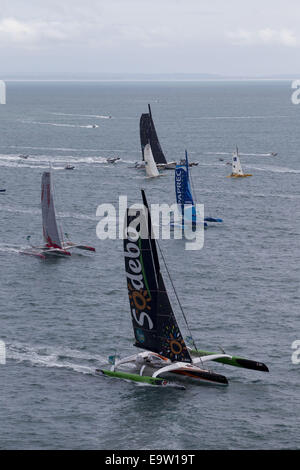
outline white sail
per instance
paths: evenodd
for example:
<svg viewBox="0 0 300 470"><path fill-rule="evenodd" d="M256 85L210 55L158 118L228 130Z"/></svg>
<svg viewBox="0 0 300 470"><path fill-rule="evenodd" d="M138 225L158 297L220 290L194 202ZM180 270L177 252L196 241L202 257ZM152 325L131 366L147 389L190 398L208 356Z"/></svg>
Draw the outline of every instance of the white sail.
<svg viewBox="0 0 300 470"><path fill-rule="evenodd" d="M238 148L234 154L233 152L232 161L232 174L235 175L240 175L240 176L244 175L241 164L238 152Z"/></svg>
<svg viewBox="0 0 300 470"><path fill-rule="evenodd" d="M148 177L155 177L159 176L159 172L155 163L150 144L148 142L144 148L144 156L146 173Z"/></svg>

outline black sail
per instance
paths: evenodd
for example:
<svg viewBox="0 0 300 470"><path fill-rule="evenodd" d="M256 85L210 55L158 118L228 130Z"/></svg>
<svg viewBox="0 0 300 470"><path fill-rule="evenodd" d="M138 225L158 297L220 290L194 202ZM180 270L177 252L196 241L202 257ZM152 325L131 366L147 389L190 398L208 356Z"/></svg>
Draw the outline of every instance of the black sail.
<svg viewBox="0 0 300 470"><path fill-rule="evenodd" d="M138 214L130 215L127 209L127 228L139 218L137 229L140 233L138 237L134 237L130 229L124 240L124 251L128 290L135 340L135 346L158 353L168 358L172 361L191 362L190 356L179 328L171 306L160 269L155 240L150 236L151 230L151 222L150 213L146 214L144 210L140 210ZM148 208L145 195L142 190L144 205Z"/></svg>
<svg viewBox="0 0 300 470"><path fill-rule="evenodd" d="M152 116L150 105L148 103L149 113L141 114L140 123L140 136L141 144L143 159L144 161L144 148L149 142L150 144L154 159L157 164L166 164L167 161L163 152L161 148L160 143L158 139Z"/></svg>

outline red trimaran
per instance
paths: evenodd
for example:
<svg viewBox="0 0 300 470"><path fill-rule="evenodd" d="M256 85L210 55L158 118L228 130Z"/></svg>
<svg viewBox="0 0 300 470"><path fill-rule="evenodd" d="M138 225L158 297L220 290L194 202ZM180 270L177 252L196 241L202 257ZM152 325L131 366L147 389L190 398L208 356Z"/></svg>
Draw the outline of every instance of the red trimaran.
<svg viewBox="0 0 300 470"><path fill-rule="evenodd" d="M20 253L44 258L51 256L58 256L60 257L71 256L71 250L76 248L82 250L95 251L95 248L85 245L72 242L68 240L64 240L62 230L59 231L56 216L54 201L53 190L51 182L51 171L43 172L42 178L41 191L41 206L42 212L43 234L45 245L41 246L31 246L30 248L23 251Z"/></svg>

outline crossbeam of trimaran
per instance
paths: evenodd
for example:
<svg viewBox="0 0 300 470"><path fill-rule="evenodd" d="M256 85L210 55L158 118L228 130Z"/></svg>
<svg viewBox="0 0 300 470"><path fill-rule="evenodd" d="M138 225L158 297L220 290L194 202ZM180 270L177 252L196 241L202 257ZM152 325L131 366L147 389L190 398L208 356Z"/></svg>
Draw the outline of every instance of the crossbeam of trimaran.
<svg viewBox="0 0 300 470"><path fill-rule="evenodd" d="M110 369L96 369L96 373L111 377L157 386L168 386L184 388L173 379L191 380L195 383L200 384L228 385L228 381L226 377L205 367L205 363L215 361L238 367L267 372L267 366L261 362L240 358L224 353L214 353L188 347L183 337L173 311L160 268L159 258L155 240L152 236L152 226L150 213L144 190L142 190L143 207L133 214L131 210L127 209L125 225L124 251L126 276L132 323L135 340L134 345L142 351L119 360L115 355ZM131 364L135 369L125 370L123 366Z"/></svg>

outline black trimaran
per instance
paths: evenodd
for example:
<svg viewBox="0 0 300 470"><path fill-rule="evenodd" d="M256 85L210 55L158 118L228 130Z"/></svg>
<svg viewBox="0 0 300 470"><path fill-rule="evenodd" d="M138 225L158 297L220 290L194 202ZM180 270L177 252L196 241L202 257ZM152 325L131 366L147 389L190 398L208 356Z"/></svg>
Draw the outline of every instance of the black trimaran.
<svg viewBox="0 0 300 470"><path fill-rule="evenodd" d="M196 383L206 383L224 385L228 384L227 378L206 368L204 364L209 361L214 361L233 366L268 372L267 366L262 363L233 356L223 353L213 353L201 350L188 348L181 333L169 300L161 272L155 238L151 237L152 229L151 218L145 194L142 190L144 208L131 215L130 209L127 209L126 222L127 229L125 234L124 245L125 266L133 327L135 339L135 346L145 351L117 360L115 356L111 369L97 369L96 372L109 376L137 382L147 383L153 385L183 387L173 382L172 378L192 379ZM123 369L116 370L121 366L130 363L135 366L134 373ZM171 381L165 379L171 377Z"/></svg>
<svg viewBox="0 0 300 470"><path fill-rule="evenodd" d="M142 153L142 160L145 161L144 154L144 150L147 144L149 144L156 164L158 168L163 169L175 169L176 162L170 162L168 163L161 147L156 131L152 115L150 104L148 104L148 113L141 114L140 123L140 137Z"/></svg>

